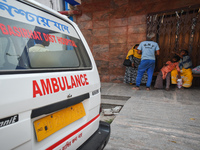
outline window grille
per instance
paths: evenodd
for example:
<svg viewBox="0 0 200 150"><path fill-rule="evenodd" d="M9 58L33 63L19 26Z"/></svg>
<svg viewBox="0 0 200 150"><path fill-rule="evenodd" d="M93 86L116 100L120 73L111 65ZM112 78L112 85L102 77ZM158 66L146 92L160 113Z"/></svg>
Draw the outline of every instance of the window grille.
<svg viewBox="0 0 200 150"><path fill-rule="evenodd" d="M200 65L200 5L198 6L194 6L177 10L165 12L150 14L147 15L147 34L152 32L156 34L156 41L159 45L160 49L160 56L157 58L155 71L159 71L162 67L166 61L170 60L171 58L174 54L171 53L174 51L179 53L180 49L184 49L188 50L188 51L193 63L193 67Z"/></svg>

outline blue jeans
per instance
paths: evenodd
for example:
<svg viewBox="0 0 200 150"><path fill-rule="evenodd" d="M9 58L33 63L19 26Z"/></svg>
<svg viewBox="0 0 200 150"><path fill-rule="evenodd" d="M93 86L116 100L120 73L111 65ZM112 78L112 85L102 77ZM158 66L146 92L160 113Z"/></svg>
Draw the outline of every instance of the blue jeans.
<svg viewBox="0 0 200 150"><path fill-rule="evenodd" d="M136 86L139 87L141 82L142 77L145 71L147 70L148 79L147 80L146 86L148 89L151 85L153 75L155 66L155 60L142 60L140 63L139 68L138 66L138 71L136 81Z"/></svg>

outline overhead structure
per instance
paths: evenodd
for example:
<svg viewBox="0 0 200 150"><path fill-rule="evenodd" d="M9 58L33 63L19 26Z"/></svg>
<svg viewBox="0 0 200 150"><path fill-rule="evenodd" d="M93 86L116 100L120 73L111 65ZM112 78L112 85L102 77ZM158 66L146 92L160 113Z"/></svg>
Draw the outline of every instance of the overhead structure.
<svg viewBox="0 0 200 150"><path fill-rule="evenodd" d="M81 4L81 0L64 0L64 1L67 5L64 5L66 6L66 10L64 11L62 11L58 12L64 15L70 16L75 15L81 15L81 11L76 9L76 5L80 5ZM73 20L73 18L70 19ZM69 7L68 5L69 4Z"/></svg>
<svg viewBox="0 0 200 150"><path fill-rule="evenodd" d="M73 6L78 5L82 4L81 3L81 0L63 0Z"/></svg>

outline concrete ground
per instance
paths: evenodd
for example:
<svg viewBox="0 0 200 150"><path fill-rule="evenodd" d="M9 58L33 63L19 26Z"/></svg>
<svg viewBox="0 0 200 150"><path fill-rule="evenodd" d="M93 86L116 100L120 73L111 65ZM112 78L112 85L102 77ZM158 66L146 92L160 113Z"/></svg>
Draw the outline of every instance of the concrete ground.
<svg viewBox="0 0 200 150"><path fill-rule="evenodd" d="M179 90L174 87L170 91L160 90L156 90L146 91L145 86L141 87L141 90L138 91L132 90L132 86L127 84L121 83L102 83L102 87L101 89L102 95L121 96L132 97L127 100L122 109L111 124L111 134L110 139L107 145L104 150L200 150L200 87L181 90Z"/></svg>

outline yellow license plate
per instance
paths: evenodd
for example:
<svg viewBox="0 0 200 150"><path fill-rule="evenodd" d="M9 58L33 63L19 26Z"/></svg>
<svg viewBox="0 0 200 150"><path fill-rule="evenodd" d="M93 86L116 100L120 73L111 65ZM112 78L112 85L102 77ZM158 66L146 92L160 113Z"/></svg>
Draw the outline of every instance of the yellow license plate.
<svg viewBox="0 0 200 150"><path fill-rule="evenodd" d="M39 142L52 134L66 126L79 119L86 115L84 107L82 103L81 103L74 105L59 111L45 117L35 121L34 124L35 131L36 133L37 141Z"/></svg>

